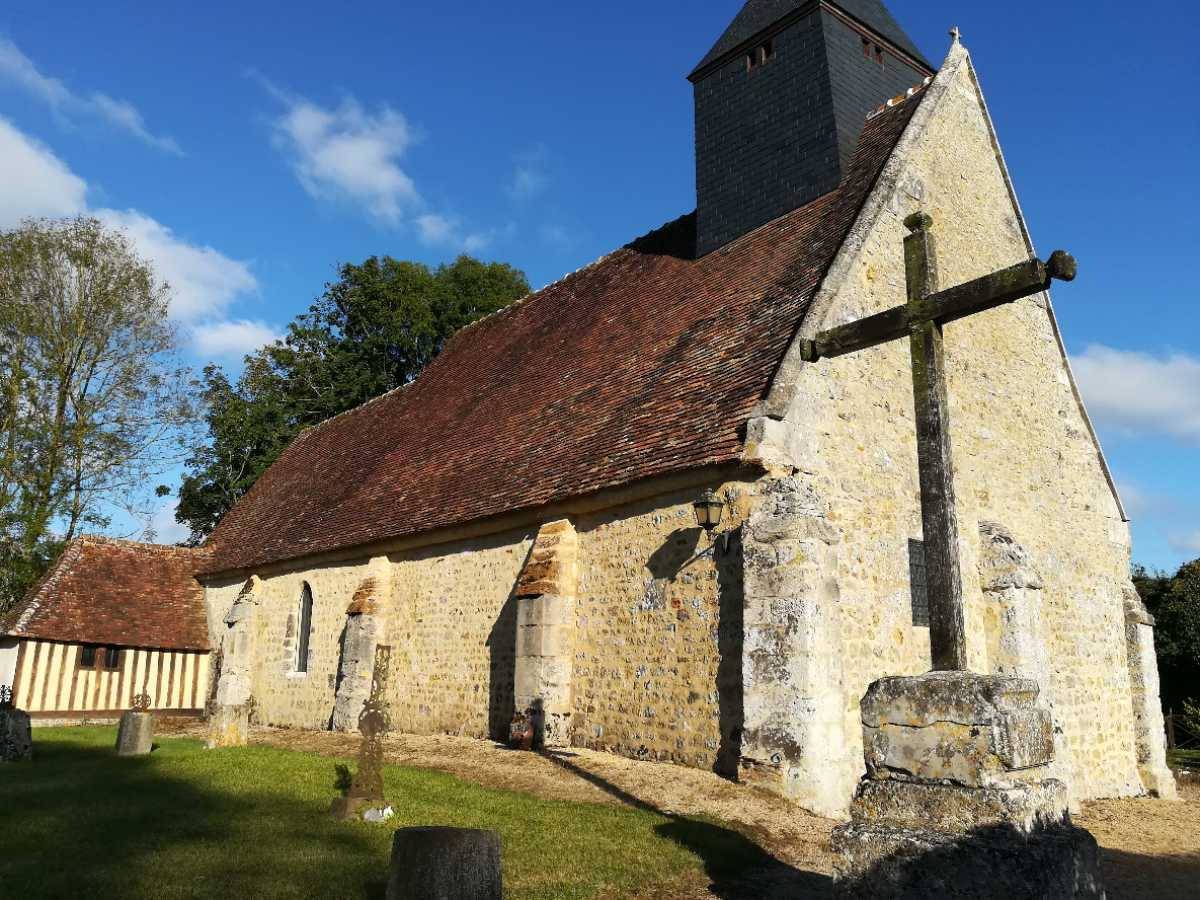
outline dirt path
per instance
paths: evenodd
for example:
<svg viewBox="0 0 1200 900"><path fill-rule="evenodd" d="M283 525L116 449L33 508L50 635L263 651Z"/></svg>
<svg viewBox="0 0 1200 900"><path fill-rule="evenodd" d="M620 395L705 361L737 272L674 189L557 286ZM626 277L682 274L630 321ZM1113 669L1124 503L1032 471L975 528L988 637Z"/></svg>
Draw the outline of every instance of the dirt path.
<svg viewBox="0 0 1200 900"><path fill-rule="evenodd" d="M714 818L731 825L772 855L779 863L754 874L747 883L712 885L704 878L644 896L637 900L677 900L822 896L828 893L833 861L828 841L835 822L809 814L771 794L729 782L711 773L664 764L637 761L587 750L538 755L513 752L492 742L449 736L394 736L387 740L387 756L390 763L444 771L480 785L572 801L637 805L668 814ZM1184 787L1185 803L1172 803L1150 800L1104 801L1087 804L1077 822L1092 831L1102 848L1109 900L1132 898L1200 898L1200 785ZM352 756L358 748L357 736L293 730L264 729L254 732L252 742L329 755ZM199 725L174 732L203 735Z"/></svg>

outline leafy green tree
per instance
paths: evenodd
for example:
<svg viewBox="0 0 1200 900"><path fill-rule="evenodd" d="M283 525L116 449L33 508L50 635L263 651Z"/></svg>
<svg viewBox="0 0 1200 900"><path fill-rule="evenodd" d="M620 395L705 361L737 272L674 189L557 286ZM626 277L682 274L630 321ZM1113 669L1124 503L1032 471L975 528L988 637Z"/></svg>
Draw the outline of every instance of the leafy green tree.
<svg viewBox="0 0 1200 900"><path fill-rule="evenodd" d="M182 458L190 426L198 419L191 373L176 363L177 334L168 316L169 290L120 232L110 230L92 218L62 221L31 221L0 235L0 611L20 597L70 539L83 529L107 527L111 512L118 509L148 517L152 501L145 485Z"/></svg>
<svg viewBox="0 0 1200 900"><path fill-rule="evenodd" d="M1155 644L1162 684L1163 703L1167 708L1181 709L1186 700L1200 705L1200 558L1182 566L1174 576L1148 572L1140 566L1134 570L1134 582L1148 610L1156 619Z"/></svg>
<svg viewBox="0 0 1200 900"><path fill-rule="evenodd" d="M344 264L319 298L290 324L286 337L247 358L244 374L233 384L218 366L205 369L208 440L189 458L176 518L191 529L193 542L199 542L213 530L219 520L277 458L299 431L414 380L459 329L529 293L526 277L508 264L484 263L463 255L453 263L432 269L420 263L373 257L358 265Z"/></svg>

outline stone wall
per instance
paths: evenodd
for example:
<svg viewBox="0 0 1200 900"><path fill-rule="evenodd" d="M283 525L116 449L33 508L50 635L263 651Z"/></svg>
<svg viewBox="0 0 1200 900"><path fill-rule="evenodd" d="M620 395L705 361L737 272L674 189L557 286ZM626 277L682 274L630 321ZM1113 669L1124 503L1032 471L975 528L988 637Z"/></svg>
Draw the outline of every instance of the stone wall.
<svg viewBox="0 0 1200 900"><path fill-rule="evenodd" d="M998 523L1026 552L1041 579L1037 611L1047 639L1044 694L1065 734L1074 791L1081 797L1139 794L1122 598L1129 581L1130 536L1071 380L1046 296L1038 296L948 325L945 334L970 667L981 674L1007 669L1020 647L1000 631L1005 620L980 556L989 538L985 523ZM775 414L751 425L751 452L768 463L793 466L825 511L838 541L836 579L840 602L847 754L858 759L858 702L871 682L886 674L919 674L929 667L928 628L922 627L911 575L922 537L908 341L898 342L812 365L787 364L763 410ZM919 209L932 216L943 288L1019 262L1029 256L1023 224L1009 188L968 56L957 45L917 114L817 300L802 337L904 303L903 219ZM1063 292L1074 305L1086 302L1086 277Z"/></svg>
<svg viewBox="0 0 1200 900"><path fill-rule="evenodd" d="M737 530L754 485L746 482L712 483L730 499L719 547L714 564L714 541L695 525L692 503L706 485L570 517L577 533L578 587L575 618L573 702L570 743L711 769L723 747L740 739L740 647L741 559ZM518 584L538 531L538 523L494 535L387 554L391 588L386 610L375 611L385 623L380 641L394 648L389 688L393 728L409 733L504 737L516 707ZM262 576L255 583L253 715L262 723L303 728L331 727L349 605L368 577L383 581L379 557ZM315 598L307 674L293 671L297 604L306 583ZM225 621L245 581L209 583L207 593L215 636L228 629ZM720 628L722 610L733 611L725 631ZM726 748L726 759L736 761L737 753Z"/></svg>

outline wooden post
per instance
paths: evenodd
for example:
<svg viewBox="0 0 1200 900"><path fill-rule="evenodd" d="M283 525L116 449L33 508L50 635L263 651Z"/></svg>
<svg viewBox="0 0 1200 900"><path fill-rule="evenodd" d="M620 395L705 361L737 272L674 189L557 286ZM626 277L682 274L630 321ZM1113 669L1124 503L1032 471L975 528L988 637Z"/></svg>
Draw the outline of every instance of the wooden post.
<svg viewBox="0 0 1200 900"><path fill-rule="evenodd" d="M1172 709L1166 717L1167 741L1168 750L1173 751L1176 749L1176 745L1174 723L1174 713Z"/></svg>
<svg viewBox="0 0 1200 900"><path fill-rule="evenodd" d="M949 423L949 415L942 324L929 319L911 325L910 340L918 450L918 460L929 604L932 669L940 671L963 671L967 670L965 628ZM905 223L911 232L904 240L908 305L917 307L937 292L937 267L931 231L932 219L922 212L909 217Z"/></svg>

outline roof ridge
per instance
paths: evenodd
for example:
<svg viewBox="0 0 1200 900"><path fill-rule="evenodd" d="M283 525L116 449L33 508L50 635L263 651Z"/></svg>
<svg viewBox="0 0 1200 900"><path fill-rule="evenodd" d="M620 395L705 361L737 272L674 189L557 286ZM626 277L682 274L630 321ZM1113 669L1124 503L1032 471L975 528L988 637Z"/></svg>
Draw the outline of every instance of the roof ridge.
<svg viewBox="0 0 1200 900"><path fill-rule="evenodd" d="M882 105L868 113L866 117L866 121L870 121L888 110L905 102L921 93L931 85L933 80L934 76L927 76L919 85L908 88L904 94L897 95L889 99Z"/></svg>

